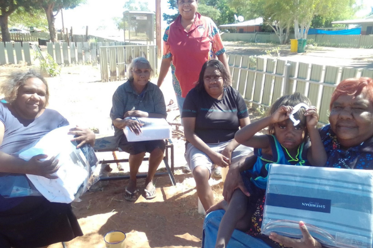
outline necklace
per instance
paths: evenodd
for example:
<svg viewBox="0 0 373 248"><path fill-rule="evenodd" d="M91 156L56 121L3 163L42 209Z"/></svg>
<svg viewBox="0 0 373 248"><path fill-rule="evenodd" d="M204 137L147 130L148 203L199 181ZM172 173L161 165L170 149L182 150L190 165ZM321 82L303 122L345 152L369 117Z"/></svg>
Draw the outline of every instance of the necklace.
<svg viewBox="0 0 373 248"><path fill-rule="evenodd" d="M300 146L298 146L297 153L294 159L285 147L281 145L282 147L283 148L290 159L290 160L287 161L290 162L299 162L299 165L302 165L306 162L303 160L300 161L299 158L299 154Z"/></svg>

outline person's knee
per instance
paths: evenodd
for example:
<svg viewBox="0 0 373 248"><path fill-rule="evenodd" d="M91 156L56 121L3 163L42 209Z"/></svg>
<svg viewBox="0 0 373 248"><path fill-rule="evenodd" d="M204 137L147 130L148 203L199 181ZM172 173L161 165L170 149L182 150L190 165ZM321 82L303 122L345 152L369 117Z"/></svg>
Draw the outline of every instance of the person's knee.
<svg viewBox="0 0 373 248"><path fill-rule="evenodd" d="M206 183L208 180L210 176L210 173L208 169L204 166L197 166L193 171L193 175L197 184Z"/></svg>
<svg viewBox="0 0 373 248"><path fill-rule="evenodd" d="M160 148L159 147L155 148L151 153L151 156L159 157L163 157L164 153L164 151Z"/></svg>
<svg viewBox="0 0 373 248"><path fill-rule="evenodd" d="M145 152L140 152L142 153L134 154L135 155L131 154L129 157L129 162L130 166L134 166L138 164L140 165L142 162L145 156Z"/></svg>
<svg viewBox="0 0 373 248"><path fill-rule="evenodd" d="M242 214L246 212L248 207L249 197L244 194L243 193L240 189L236 189L233 194L231 201L228 207L229 208L234 208L235 212L240 213Z"/></svg>

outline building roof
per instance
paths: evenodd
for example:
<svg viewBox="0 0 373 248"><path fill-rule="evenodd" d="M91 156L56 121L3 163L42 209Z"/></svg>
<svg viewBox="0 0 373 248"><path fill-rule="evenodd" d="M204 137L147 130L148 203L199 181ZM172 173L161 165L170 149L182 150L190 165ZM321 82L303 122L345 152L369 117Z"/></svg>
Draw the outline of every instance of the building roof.
<svg viewBox="0 0 373 248"><path fill-rule="evenodd" d="M141 14L154 14L154 12L146 11L129 11L127 10L123 12L123 14L125 13L134 14L132 15Z"/></svg>
<svg viewBox="0 0 373 248"><path fill-rule="evenodd" d="M347 20L339 21L333 21L332 24L373 24L373 15L371 15L364 19Z"/></svg>
<svg viewBox="0 0 373 248"><path fill-rule="evenodd" d="M263 18L259 17L259 18L254 19L242 22L229 24L225 24L218 26L221 28L228 28L239 27L256 26L263 25Z"/></svg>

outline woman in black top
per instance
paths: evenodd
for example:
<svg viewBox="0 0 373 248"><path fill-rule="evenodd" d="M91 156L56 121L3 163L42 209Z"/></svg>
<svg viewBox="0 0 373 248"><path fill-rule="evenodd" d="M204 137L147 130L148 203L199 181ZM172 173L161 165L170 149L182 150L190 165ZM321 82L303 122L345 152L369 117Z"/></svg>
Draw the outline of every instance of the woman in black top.
<svg viewBox="0 0 373 248"><path fill-rule="evenodd" d="M237 91L230 86L230 78L223 64L217 60L209 60L203 66L197 84L188 94L183 107L182 116L182 120L184 127L184 131L187 142L186 149L186 159L196 182L198 196L205 210L212 206L213 202L213 194L208 181L211 175L211 170L213 165L225 167L245 156L253 150L248 147L240 146L234 139L235 132L240 128L250 123L248 115L248 111L244 100Z"/></svg>

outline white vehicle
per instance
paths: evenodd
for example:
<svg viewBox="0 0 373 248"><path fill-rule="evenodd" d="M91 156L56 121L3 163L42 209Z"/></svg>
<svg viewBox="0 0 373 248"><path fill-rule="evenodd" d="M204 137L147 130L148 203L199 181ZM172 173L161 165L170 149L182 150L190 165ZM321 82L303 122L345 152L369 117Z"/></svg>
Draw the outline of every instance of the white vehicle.
<svg viewBox="0 0 373 248"><path fill-rule="evenodd" d="M25 34L29 34L31 33L27 30L25 30L18 28L10 28L9 31L9 33L16 33Z"/></svg>

